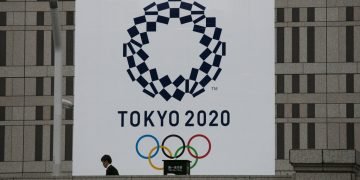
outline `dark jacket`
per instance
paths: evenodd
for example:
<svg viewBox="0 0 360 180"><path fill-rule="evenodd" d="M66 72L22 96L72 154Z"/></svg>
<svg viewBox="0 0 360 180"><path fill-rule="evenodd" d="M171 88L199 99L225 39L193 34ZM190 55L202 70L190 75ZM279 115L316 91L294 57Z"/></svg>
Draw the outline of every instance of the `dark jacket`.
<svg viewBox="0 0 360 180"><path fill-rule="evenodd" d="M117 170L114 166L110 165L107 169L106 171L106 175L119 175L118 171Z"/></svg>

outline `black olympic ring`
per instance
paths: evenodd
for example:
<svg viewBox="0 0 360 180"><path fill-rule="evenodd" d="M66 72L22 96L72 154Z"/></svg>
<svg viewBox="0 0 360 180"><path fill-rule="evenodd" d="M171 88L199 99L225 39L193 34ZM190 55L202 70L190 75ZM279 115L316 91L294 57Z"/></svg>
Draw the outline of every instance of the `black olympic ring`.
<svg viewBox="0 0 360 180"><path fill-rule="evenodd" d="M185 145L185 142L180 136L175 134L170 134L172 135L169 135L163 139L162 144L163 147L164 145L166 140L171 137L175 137L181 140L182 144L181 148L182 147L186 146ZM163 153L166 157L170 159L174 159L174 158L176 159L183 155L184 151L185 153L185 148L183 148L180 154L175 157L170 156L166 153L164 149L161 149Z"/></svg>

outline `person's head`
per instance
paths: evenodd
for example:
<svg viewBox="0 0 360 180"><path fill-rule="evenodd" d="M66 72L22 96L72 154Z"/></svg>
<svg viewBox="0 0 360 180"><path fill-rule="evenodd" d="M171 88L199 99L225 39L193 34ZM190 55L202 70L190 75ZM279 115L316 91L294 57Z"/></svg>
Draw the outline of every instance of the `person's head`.
<svg viewBox="0 0 360 180"><path fill-rule="evenodd" d="M103 155L101 159L102 162L104 167L106 168L108 165L112 163L112 160L110 156L108 155Z"/></svg>

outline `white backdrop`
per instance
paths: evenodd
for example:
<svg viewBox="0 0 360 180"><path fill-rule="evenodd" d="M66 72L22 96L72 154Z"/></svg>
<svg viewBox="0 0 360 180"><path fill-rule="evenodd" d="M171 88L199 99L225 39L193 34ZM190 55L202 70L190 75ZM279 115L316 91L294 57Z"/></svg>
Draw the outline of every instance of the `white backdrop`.
<svg viewBox="0 0 360 180"><path fill-rule="evenodd" d="M169 134L179 134L186 142L194 134L204 134L211 140L212 148L208 157L199 160L197 166L191 170L191 174L246 175L274 174L275 165L274 114L274 2L266 0L196 0L206 8L205 13L206 17L216 17L216 26L222 28L221 40L226 42L226 53L221 62L222 71L217 80L209 83L205 88L205 92L195 98L187 93L181 101L173 99L166 101L159 95L153 98L142 92L142 87L136 82L132 82L127 72L128 67L127 60L123 56L123 43L129 42L130 38L127 30L134 25L133 18L144 15L143 8L155 1L159 4L167 0L76 0L76 41L75 98L73 175L101 175L106 173L100 161L102 154L110 154L113 159L113 165L118 168L120 174L127 175L162 174L162 171L153 170L148 162L137 155L135 148L136 141L142 134L153 134L161 141ZM199 42L202 36L192 31L191 23L181 25L178 18L172 18L168 25L158 25L156 32L148 33L150 43L143 48L150 57L146 61L149 67L157 69L159 76L168 74L173 81L179 75L189 76L192 67L199 67L202 61L198 55L205 49ZM206 153L208 145L204 139L197 138L191 143L200 155ZM155 144L150 138L146 138L139 145L140 152L146 155ZM135 127L130 124L129 114L134 111L140 112L140 126ZM144 112L154 111L152 118L155 127L144 127ZM179 113L179 123L175 126L170 126L168 114L172 111ZM202 110L207 113L206 126L198 126L197 113ZM220 113L225 110L230 113L230 122L228 126L221 125ZM165 143L174 152L181 145L175 137ZM208 126L213 116L208 114L214 109L219 115L216 121L220 126ZM184 126L190 116L184 114L189 110L194 112L193 127ZM161 160L166 159L161 151L152 160L156 166L161 166ZM157 111L167 114L162 127ZM124 125L117 111L128 111L123 120ZM195 161L186 151L181 158ZM192 0L183 0L192 4Z"/></svg>

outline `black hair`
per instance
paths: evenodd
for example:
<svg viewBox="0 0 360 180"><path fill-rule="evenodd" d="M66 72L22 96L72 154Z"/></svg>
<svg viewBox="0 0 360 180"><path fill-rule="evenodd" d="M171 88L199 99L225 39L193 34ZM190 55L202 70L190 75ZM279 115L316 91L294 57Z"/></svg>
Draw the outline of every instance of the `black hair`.
<svg viewBox="0 0 360 180"><path fill-rule="evenodd" d="M107 161L110 165L112 163L112 159L111 159L110 155L103 155L101 159L101 161L104 161L102 162Z"/></svg>

